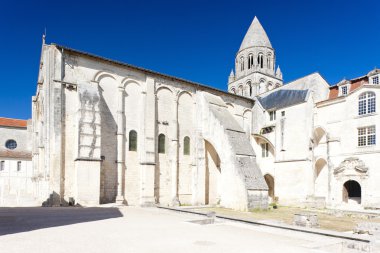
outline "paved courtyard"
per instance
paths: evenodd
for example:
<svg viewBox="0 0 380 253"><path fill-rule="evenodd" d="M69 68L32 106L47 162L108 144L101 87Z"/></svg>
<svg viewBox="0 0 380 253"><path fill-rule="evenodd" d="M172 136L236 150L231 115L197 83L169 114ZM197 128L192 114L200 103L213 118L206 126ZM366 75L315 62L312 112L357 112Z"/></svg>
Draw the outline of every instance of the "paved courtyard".
<svg viewBox="0 0 380 253"><path fill-rule="evenodd" d="M0 252L26 252L30 253L43 252L53 253L82 252L116 252L130 253L137 252L179 252L183 253L218 252L237 252L241 253L250 252L352 252L341 250L342 240L316 235L259 226L241 224L234 222L221 221L208 225L200 225L188 221L201 220L206 218L197 215L180 213L154 208L121 207L65 208L0 208Z"/></svg>

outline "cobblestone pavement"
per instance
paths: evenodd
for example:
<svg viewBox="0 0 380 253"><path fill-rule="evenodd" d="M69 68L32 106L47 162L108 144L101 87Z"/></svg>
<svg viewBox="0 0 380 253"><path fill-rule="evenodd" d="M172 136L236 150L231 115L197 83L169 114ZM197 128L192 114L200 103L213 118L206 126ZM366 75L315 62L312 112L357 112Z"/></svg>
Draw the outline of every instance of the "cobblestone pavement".
<svg viewBox="0 0 380 253"><path fill-rule="evenodd" d="M342 250L343 240L315 235L258 226L240 224L235 222L217 221L213 224L201 225L190 221L206 219L201 216L190 214L185 214L154 208L120 207L66 208L37 208L0 208L0 252L56 253L63 252L67 253L106 252L121 252L125 253L142 252L156 253L165 252L197 253L224 252L238 253L253 252L292 252L351 252Z"/></svg>

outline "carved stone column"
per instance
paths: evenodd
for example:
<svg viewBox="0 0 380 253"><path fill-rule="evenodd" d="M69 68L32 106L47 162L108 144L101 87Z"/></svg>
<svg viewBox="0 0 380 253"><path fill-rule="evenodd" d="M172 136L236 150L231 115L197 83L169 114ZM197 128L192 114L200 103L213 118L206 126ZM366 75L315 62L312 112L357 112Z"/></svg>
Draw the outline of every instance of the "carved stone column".
<svg viewBox="0 0 380 253"><path fill-rule="evenodd" d="M116 203L123 203L125 199L124 198L123 190L124 160L124 156L125 152L124 147L125 147L124 142L125 138L124 133L124 118L123 120L124 112L124 87L119 85L118 89L118 93L117 97L118 101L117 118L117 190Z"/></svg>

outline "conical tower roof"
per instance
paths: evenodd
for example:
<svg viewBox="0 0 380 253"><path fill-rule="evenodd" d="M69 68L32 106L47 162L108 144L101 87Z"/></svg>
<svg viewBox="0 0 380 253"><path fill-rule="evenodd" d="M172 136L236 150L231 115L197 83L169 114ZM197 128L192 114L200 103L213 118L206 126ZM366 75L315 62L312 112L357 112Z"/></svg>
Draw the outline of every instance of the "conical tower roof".
<svg viewBox="0 0 380 253"><path fill-rule="evenodd" d="M272 48L272 46L266 33L264 29L258 19L255 17L252 22L244 38L239 50L240 51L247 48L257 46L267 47Z"/></svg>

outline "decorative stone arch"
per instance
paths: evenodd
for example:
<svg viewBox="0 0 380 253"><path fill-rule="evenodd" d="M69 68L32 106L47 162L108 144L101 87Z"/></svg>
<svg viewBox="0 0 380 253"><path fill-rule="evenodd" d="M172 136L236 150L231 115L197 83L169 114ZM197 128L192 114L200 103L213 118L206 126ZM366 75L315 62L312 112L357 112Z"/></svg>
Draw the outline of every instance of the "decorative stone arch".
<svg viewBox="0 0 380 253"><path fill-rule="evenodd" d="M243 129L248 133L246 134L250 134L251 125L252 115L252 110L250 109L245 109L242 114L243 122Z"/></svg>
<svg viewBox="0 0 380 253"><path fill-rule="evenodd" d="M315 160L314 167L314 195L319 197L323 197L327 198L328 192L328 162L325 157L320 157Z"/></svg>
<svg viewBox="0 0 380 253"><path fill-rule="evenodd" d="M236 94L236 90L235 87L232 87L230 90L231 93Z"/></svg>
<svg viewBox="0 0 380 253"><path fill-rule="evenodd" d="M271 90L275 87L274 86L272 82L268 82L267 87L266 85L267 89L267 90Z"/></svg>
<svg viewBox="0 0 380 253"><path fill-rule="evenodd" d="M262 135L258 134L253 134L253 136L257 144L259 144L259 142L264 142L269 144L270 148L269 152L270 151L272 154L274 158L276 154L275 147L271 141L267 138Z"/></svg>
<svg viewBox="0 0 380 253"><path fill-rule="evenodd" d="M105 71L98 71L94 76L93 81L96 82L100 82L100 80L106 77L109 77L115 80L116 82L117 78L116 75L113 74Z"/></svg>
<svg viewBox="0 0 380 253"><path fill-rule="evenodd" d="M265 83L266 85L266 80L263 78L262 77L259 81L259 86L258 84L259 92L257 93L262 93L266 91L265 89L266 87Z"/></svg>
<svg viewBox="0 0 380 253"><path fill-rule="evenodd" d="M156 93L157 95L159 91L162 90L167 89L168 90L173 94L174 93L173 89L166 85L159 85L161 86L156 89Z"/></svg>
<svg viewBox="0 0 380 253"><path fill-rule="evenodd" d="M313 137L314 147L317 147L320 143L324 141L325 143L327 140L327 132L324 127L320 126L316 126L314 129L313 133Z"/></svg>
<svg viewBox="0 0 380 253"><path fill-rule="evenodd" d="M222 162L222 158L215 145L207 139L204 139L205 143L205 166L206 170L205 177L205 204L209 204L214 205L219 203L221 199L221 184Z"/></svg>
<svg viewBox="0 0 380 253"><path fill-rule="evenodd" d="M237 91L237 95L243 96L244 94L244 88L242 84L239 84Z"/></svg>
<svg viewBox="0 0 380 253"><path fill-rule="evenodd" d="M191 94L192 93L186 90L183 90L179 92L178 95L178 101L179 99L182 95L186 94L190 95L190 96L193 100L193 95Z"/></svg>
<svg viewBox="0 0 380 253"><path fill-rule="evenodd" d="M122 79L120 83L121 83L121 86L125 88L127 85L132 83L136 84L141 87L143 85L139 84L141 83L133 79L130 79L130 77L124 77L126 78Z"/></svg>
<svg viewBox="0 0 380 253"><path fill-rule="evenodd" d="M338 167L335 168L333 173L336 179L342 187L342 202L350 202L349 194L350 192L344 184L348 181L356 181L360 186L360 196L352 196L356 198L360 197L360 199L352 199L351 203L356 201L359 204L363 203L362 193L366 186L368 175L368 168L363 161L356 157L350 157L343 160Z"/></svg>
<svg viewBox="0 0 380 253"><path fill-rule="evenodd" d="M275 86L275 88L278 88L282 85L280 83L276 83Z"/></svg>
<svg viewBox="0 0 380 253"><path fill-rule="evenodd" d="M264 178L268 186L268 198L269 196L272 200L273 203L275 200L275 182L274 178L270 173L266 173L264 176Z"/></svg>

